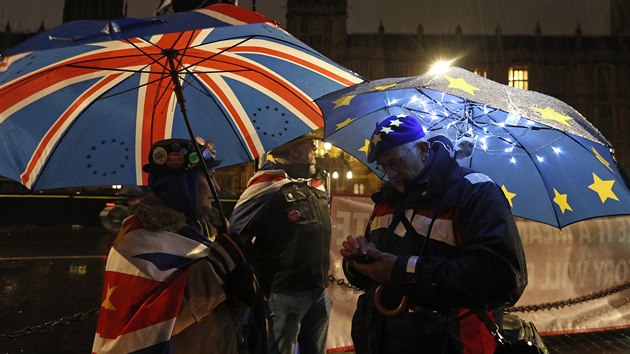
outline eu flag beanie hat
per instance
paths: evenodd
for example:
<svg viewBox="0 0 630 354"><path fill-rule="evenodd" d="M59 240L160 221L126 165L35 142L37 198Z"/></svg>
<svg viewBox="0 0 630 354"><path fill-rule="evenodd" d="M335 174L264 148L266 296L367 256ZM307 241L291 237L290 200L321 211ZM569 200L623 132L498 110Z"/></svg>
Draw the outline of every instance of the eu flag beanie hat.
<svg viewBox="0 0 630 354"><path fill-rule="evenodd" d="M368 152L368 162L373 163L380 154L392 148L420 139L426 135L418 119L412 116L401 114L390 116L378 123L371 136Z"/></svg>

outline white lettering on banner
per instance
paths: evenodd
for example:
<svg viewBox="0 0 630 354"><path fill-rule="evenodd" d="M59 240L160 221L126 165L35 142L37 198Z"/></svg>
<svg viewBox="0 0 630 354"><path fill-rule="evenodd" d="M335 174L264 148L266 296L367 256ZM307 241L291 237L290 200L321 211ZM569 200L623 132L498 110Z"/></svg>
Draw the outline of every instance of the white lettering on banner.
<svg viewBox="0 0 630 354"><path fill-rule="evenodd" d="M333 224L334 229L335 227L335 232L339 232L343 236L339 242L338 240L338 245L342 245L341 244L347 235L363 235L365 231L365 225L366 225L370 215L369 213L359 212L338 211L334 214L336 219L340 219L342 221L336 220Z"/></svg>
<svg viewBox="0 0 630 354"><path fill-rule="evenodd" d="M623 260L618 262L617 262L615 266L615 273L614 271L615 277L615 283L621 283L625 282L628 278L628 262Z"/></svg>
<svg viewBox="0 0 630 354"><path fill-rule="evenodd" d="M595 270L596 280L596 286L601 287L611 287L630 280L628 267L629 260L607 260L593 261L593 265Z"/></svg>
<svg viewBox="0 0 630 354"><path fill-rule="evenodd" d="M558 245L563 244L572 244L574 239L570 230L560 232L560 230L545 224L532 222L518 222L517 224L523 245L550 245L554 244Z"/></svg>
<svg viewBox="0 0 630 354"><path fill-rule="evenodd" d="M584 244L591 244L593 241L590 233L590 229L586 223L580 223L578 224L579 234L579 243Z"/></svg>
<svg viewBox="0 0 630 354"><path fill-rule="evenodd" d="M358 235L363 235L365 232L365 226L367 225L369 218L371 214L369 213L365 213L357 212L352 214L356 222L356 229L355 234Z"/></svg>
<svg viewBox="0 0 630 354"><path fill-rule="evenodd" d="M530 280L527 287L536 288L543 290L556 290L570 288L581 288L585 287L589 265L589 261L581 261L577 262L545 262L545 268L542 281L539 285L531 278L534 273L534 263L528 263L528 273Z"/></svg>
<svg viewBox="0 0 630 354"><path fill-rule="evenodd" d="M618 226L615 231L619 235L618 238L618 242L621 243L630 243L630 219L620 219Z"/></svg>
<svg viewBox="0 0 630 354"><path fill-rule="evenodd" d="M611 223L607 222L600 218L601 219L596 219L592 220L596 223L597 236L596 236L600 244L613 242L613 233L611 229Z"/></svg>
<svg viewBox="0 0 630 354"><path fill-rule="evenodd" d="M333 227L338 235L346 235L350 233L350 225L352 217L352 213L348 211L338 211L334 214L337 220L333 223ZM339 246L345 239L345 237L335 237L336 241L335 245ZM341 219L341 223L339 223L339 219Z"/></svg>

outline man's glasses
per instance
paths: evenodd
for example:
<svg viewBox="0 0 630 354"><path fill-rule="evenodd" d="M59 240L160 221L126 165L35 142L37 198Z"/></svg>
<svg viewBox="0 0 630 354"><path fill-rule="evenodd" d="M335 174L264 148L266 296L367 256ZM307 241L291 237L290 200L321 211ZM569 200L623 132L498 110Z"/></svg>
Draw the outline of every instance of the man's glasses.
<svg viewBox="0 0 630 354"><path fill-rule="evenodd" d="M387 169L392 170L390 171L398 172L398 171L411 151L413 150L411 149L410 148L404 156L392 161L382 164L378 164L377 163L376 168L379 172L386 173Z"/></svg>

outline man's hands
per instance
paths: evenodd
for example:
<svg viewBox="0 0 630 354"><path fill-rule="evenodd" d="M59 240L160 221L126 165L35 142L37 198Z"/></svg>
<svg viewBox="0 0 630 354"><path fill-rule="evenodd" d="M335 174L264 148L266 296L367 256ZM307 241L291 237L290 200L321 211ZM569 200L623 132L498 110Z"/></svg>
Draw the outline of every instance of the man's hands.
<svg viewBox="0 0 630 354"><path fill-rule="evenodd" d="M346 240L341 243L343 247L339 252L345 259L347 263L361 273L367 276L377 282L383 284L389 284L391 281L391 274L397 257L391 254L379 251L373 243L367 242L365 238L361 236L357 237L352 236L348 236Z"/></svg>
<svg viewBox="0 0 630 354"><path fill-rule="evenodd" d="M210 248L209 260L213 265L215 270L224 282L224 291L229 297L233 297L241 301L247 305L251 306L255 303L258 293L258 283L253 269L246 259L237 242L229 234L218 234L215 239Z"/></svg>

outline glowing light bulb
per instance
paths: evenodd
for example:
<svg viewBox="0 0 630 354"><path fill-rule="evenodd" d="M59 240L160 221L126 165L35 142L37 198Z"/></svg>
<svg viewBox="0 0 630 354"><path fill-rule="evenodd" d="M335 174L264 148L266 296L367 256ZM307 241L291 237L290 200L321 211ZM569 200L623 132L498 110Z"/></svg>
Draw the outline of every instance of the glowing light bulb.
<svg viewBox="0 0 630 354"><path fill-rule="evenodd" d="M330 151L332 148L332 144L328 142L325 142L324 144L324 148L326 151Z"/></svg>
<svg viewBox="0 0 630 354"><path fill-rule="evenodd" d="M429 74L438 75L443 74L448 71L449 68L453 62L452 60L438 60L431 65L429 72Z"/></svg>
<svg viewBox="0 0 630 354"><path fill-rule="evenodd" d="M338 179L339 177L339 173L336 171L335 170L332 174L332 178L334 179Z"/></svg>
<svg viewBox="0 0 630 354"><path fill-rule="evenodd" d="M348 179L352 179L353 178L353 174L352 171L348 171L346 175L347 180Z"/></svg>

